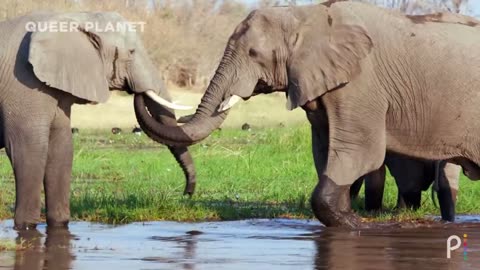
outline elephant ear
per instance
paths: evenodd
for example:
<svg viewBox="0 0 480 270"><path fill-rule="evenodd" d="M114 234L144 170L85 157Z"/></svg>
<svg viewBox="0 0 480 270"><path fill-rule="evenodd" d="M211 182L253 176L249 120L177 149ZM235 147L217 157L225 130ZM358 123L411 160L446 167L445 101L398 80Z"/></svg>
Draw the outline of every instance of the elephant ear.
<svg viewBox="0 0 480 270"><path fill-rule="evenodd" d="M102 45L102 41L99 36L80 27L77 31L61 32L45 31L32 33L29 51L29 61L32 65L35 76L41 81L50 86L71 94L75 96L89 101L93 103L104 102L108 100L110 94L103 61L100 52Z"/></svg>
<svg viewBox="0 0 480 270"><path fill-rule="evenodd" d="M327 92L341 87L350 82L360 71L360 61L368 55L373 45L371 40L365 29L361 26L348 24L332 25L331 17L328 15L328 20L321 25L312 24L316 26L309 25L296 35L293 47L291 57L288 64L289 85L287 93L287 109L292 110L304 104L317 98ZM325 28L321 31L317 30L322 27Z"/></svg>

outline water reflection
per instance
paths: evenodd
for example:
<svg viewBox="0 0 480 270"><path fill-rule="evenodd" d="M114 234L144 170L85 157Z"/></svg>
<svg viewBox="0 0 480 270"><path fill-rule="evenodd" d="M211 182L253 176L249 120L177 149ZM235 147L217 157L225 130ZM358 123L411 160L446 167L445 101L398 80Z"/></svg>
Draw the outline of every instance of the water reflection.
<svg viewBox="0 0 480 270"><path fill-rule="evenodd" d="M51 229L36 231L27 231L16 234L12 231L7 232L23 248L16 251L0 253L0 269L20 269L24 270L53 269L184 269L192 270L211 269L363 269L405 269L409 270L422 269L480 269L480 224L470 227L463 227L455 224L451 227L421 228L386 228L362 230L345 230L321 227L317 222L298 220L252 220L246 221L191 223L161 222L138 223L121 226L108 226L100 224L80 223L73 223L70 228L75 234L75 238L67 229ZM452 259L446 259L446 239L453 234L461 236L468 233L468 261L463 260L463 247L451 253Z"/></svg>
<svg viewBox="0 0 480 270"><path fill-rule="evenodd" d="M17 236L16 241L18 248L15 252L15 260L14 269L18 270L57 269L72 269L72 262L75 258L72 253L70 240L74 237L67 229L61 228L46 228L46 236L36 230L20 231Z"/></svg>
<svg viewBox="0 0 480 270"><path fill-rule="evenodd" d="M188 232L187 233L188 237L187 237L185 242L184 243L184 255L185 261L183 264L183 269L187 270L191 270L195 269L195 265L194 260L196 254L197 242L198 241L197 237L200 233L197 231L190 231Z"/></svg>
<svg viewBox="0 0 480 270"><path fill-rule="evenodd" d="M326 229L318 234L314 241L316 249L313 269L386 269L437 269L441 270L460 269L479 269L480 258L478 255L480 234L478 229L470 228L466 230L475 242L471 241L470 252L470 257L479 257L468 261L464 261L462 248L454 251L451 259L446 259L446 239L453 234L458 234L463 229L407 229L385 230L347 231L332 229Z"/></svg>
<svg viewBox="0 0 480 270"><path fill-rule="evenodd" d="M181 235L177 236L161 237L163 236L155 236L151 237L152 240L161 241L168 243L175 243L176 247L182 250L175 258L153 257L149 257L143 258L143 260L155 262L166 263L173 263L181 265L181 269L190 270L195 269L196 251L198 243L198 236L203 233L199 231L193 230L192 231L188 231Z"/></svg>

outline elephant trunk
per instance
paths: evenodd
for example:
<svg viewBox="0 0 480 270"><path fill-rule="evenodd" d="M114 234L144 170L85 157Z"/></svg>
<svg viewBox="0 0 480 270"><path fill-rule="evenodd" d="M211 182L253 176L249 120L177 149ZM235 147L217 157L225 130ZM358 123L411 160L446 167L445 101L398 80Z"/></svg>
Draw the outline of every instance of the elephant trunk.
<svg viewBox="0 0 480 270"><path fill-rule="evenodd" d="M194 144L204 139L208 136L223 123L227 115L228 111L218 112L217 108L223 100L226 91L230 84L222 71L224 69L222 63L211 81L195 113L192 117L190 121L182 126L168 125L157 120L152 116L152 112L147 103L149 98L142 94L136 94L134 98L134 107L138 122L148 135L154 140L165 145L176 146L186 146Z"/></svg>
<svg viewBox="0 0 480 270"><path fill-rule="evenodd" d="M180 147L168 146L170 151L182 169L184 173L186 180L186 184L184 192L184 195L193 195L195 190L196 180L196 173L194 163L192 158L187 148L188 147ZM151 99L147 98L145 101L145 105L148 110L154 119L160 123L171 126L176 126L177 122L173 111L158 104ZM141 127L149 137L155 136L153 135L150 130L146 129L142 122L138 119Z"/></svg>

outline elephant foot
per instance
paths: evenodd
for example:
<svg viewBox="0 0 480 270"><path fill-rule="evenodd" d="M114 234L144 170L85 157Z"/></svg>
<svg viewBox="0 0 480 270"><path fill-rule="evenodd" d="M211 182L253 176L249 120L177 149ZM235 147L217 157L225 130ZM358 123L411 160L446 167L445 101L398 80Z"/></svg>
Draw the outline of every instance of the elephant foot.
<svg viewBox="0 0 480 270"><path fill-rule="evenodd" d="M403 200L405 204L405 207L409 209L417 210L420 208L421 204L421 192L403 192L401 196L403 197Z"/></svg>
<svg viewBox="0 0 480 270"><path fill-rule="evenodd" d="M401 210L402 210L406 208L406 204L403 197L401 196L400 191L397 196L397 203L394 209L398 211Z"/></svg>
<svg viewBox="0 0 480 270"><path fill-rule="evenodd" d="M456 221L455 220L455 204L456 190L440 189L437 194L439 203L440 204L440 208L442 220L452 222Z"/></svg>
<svg viewBox="0 0 480 270"><path fill-rule="evenodd" d="M369 212L378 212L382 210L382 207L383 195L378 196L378 194L371 194L367 193L365 196L365 210Z"/></svg>
<svg viewBox="0 0 480 270"><path fill-rule="evenodd" d="M21 231L25 231L36 230L37 224L37 223L19 222L15 221L14 226L14 230Z"/></svg>
<svg viewBox="0 0 480 270"><path fill-rule="evenodd" d="M334 227L357 228L361 227L361 219L351 210L350 201L350 185L341 186L337 185L327 176L323 175L320 179L311 196L311 204L313 212L318 220L328 227Z"/></svg>

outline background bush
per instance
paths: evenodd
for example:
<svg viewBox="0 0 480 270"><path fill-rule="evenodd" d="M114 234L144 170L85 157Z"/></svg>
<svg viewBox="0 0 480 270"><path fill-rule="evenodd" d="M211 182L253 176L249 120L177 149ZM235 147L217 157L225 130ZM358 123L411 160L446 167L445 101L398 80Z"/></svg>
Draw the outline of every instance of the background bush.
<svg viewBox="0 0 480 270"><path fill-rule="evenodd" d="M237 24L254 8L277 5L319 3L324 1L284 1L262 0L255 1L227 0L113 0L106 1L89 0L2 0L0 7L0 20L11 18L33 11L42 10L65 11L115 11L132 21L146 21L145 31L142 35L146 46L164 79L170 86L181 87L203 91L212 75L222 55L227 39ZM470 12L468 0L358 0L396 9L411 14L416 14L432 12L443 10L466 13Z"/></svg>

